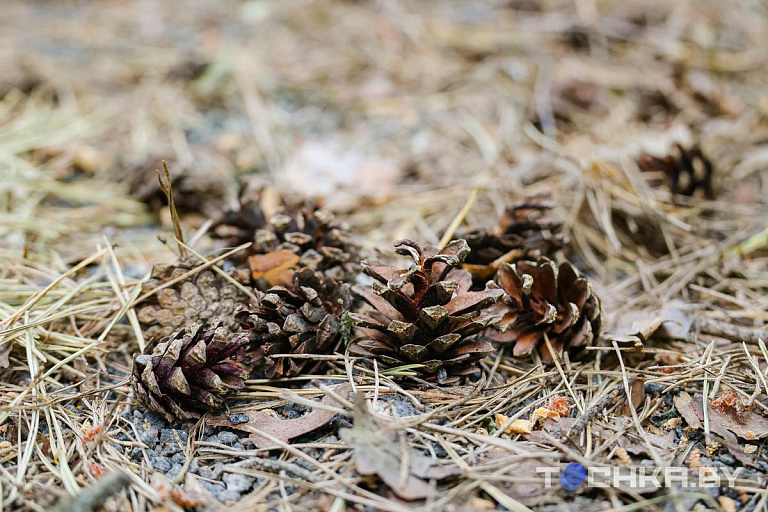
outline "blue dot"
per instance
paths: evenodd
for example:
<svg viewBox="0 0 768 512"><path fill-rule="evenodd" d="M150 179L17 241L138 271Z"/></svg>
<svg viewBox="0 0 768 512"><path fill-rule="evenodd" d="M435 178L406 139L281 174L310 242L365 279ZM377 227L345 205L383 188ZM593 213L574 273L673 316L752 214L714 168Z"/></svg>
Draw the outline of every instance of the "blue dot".
<svg viewBox="0 0 768 512"><path fill-rule="evenodd" d="M587 476L587 470L582 464L574 462L567 465L560 474L559 478L562 488L568 491L573 491L577 489L580 484L584 482Z"/></svg>

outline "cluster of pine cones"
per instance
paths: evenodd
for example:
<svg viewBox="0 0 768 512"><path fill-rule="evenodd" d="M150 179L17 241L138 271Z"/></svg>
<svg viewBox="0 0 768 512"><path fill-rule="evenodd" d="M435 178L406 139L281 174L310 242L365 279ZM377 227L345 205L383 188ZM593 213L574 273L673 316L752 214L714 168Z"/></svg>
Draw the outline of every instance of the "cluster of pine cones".
<svg viewBox="0 0 768 512"><path fill-rule="evenodd" d="M213 229L214 235L233 247L252 242L246 253L215 265L187 256L174 265L157 265L142 291L150 296L136 308L148 343L143 353L135 356L131 380L136 397L148 408L165 416L168 420L198 418L204 412L223 408L226 396L243 388L248 375L277 378L320 373L328 355L345 352L376 361L380 369L405 367L427 381L448 385L480 370L478 362L497 351L495 343L508 344L516 357L537 353L546 364L566 349L574 357L598 338L602 321L600 302L583 276L567 261L557 265L549 258L566 243L560 232L562 220L553 214L553 205L548 197L535 197L511 206L495 228L464 233L441 249L408 240L395 242L395 252L414 261L407 269L363 259L346 226L312 204L284 210L268 219L257 202L242 203L238 211L226 213Z"/></svg>

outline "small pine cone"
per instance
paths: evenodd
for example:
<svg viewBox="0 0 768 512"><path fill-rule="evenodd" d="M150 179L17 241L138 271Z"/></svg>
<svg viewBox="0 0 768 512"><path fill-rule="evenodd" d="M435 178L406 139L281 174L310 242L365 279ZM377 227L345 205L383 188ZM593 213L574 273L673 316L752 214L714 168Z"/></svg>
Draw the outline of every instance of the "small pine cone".
<svg viewBox="0 0 768 512"><path fill-rule="evenodd" d="M563 223L562 217L553 212L554 204L549 195L539 195L519 201L510 206L493 230L477 230L461 235L466 239L471 251L465 262L464 268L468 269L475 276L478 283L484 284L487 279L492 279L500 263L528 259L537 259L543 256L549 257L565 245L567 239L560 233Z"/></svg>
<svg viewBox="0 0 768 512"><path fill-rule="evenodd" d="M249 297L233 284L211 269L206 269L153 295L140 305L137 315L145 335L148 339L165 337L185 326L195 323L218 323L229 332L236 332L239 326L232 316L238 305L249 303ZM192 257L186 257L174 264L158 264L153 267L150 278L143 285L143 293L151 291L161 285L186 273L200 265L199 259ZM245 287L250 281L248 270L234 270L228 274Z"/></svg>
<svg viewBox="0 0 768 512"><path fill-rule="evenodd" d="M682 145L677 144L672 153L662 158L650 155L642 155L637 162L641 170L648 173L654 172L662 174L662 179L666 182L672 194L678 194L688 196L693 196L699 193L709 200L714 198L713 180L714 170L713 164L704 154L698 145L686 150ZM662 184L661 179L650 180L649 185L658 187Z"/></svg>
<svg viewBox="0 0 768 512"><path fill-rule="evenodd" d="M523 261L501 267L497 275L497 283L506 293L503 301L496 306L496 310L502 313L504 318L487 332L488 337L498 342L514 343L513 356L524 356L537 349L545 362L551 363L553 358L546 345L545 336L549 339L554 350L559 353L569 349L574 356L579 350L592 345L599 335L602 327L601 301L593 292L590 284L586 278L579 275L576 269L569 262L563 262L557 268L551 260L543 258L537 263Z"/></svg>
<svg viewBox="0 0 768 512"><path fill-rule="evenodd" d="M330 212L318 208L312 204L295 208L285 208L283 212L275 214L267 221L258 203L250 202L242 204L237 212L228 212L214 228L214 236L226 240L228 245L235 246L249 242L253 243L249 253L252 267L254 258L258 261L260 256L285 250L291 251L300 257L299 266L321 271L338 280L351 281L357 273L357 262L359 258L359 247L353 243L347 226L334 220L334 216Z"/></svg>
<svg viewBox="0 0 768 512"><path fill-rule="evenodd" d="M303 268L293 273L291 287L275 286L268 290L258 305L248 308L241 308L234 316L249 336L246 355L249 364L262 371L267 378L290 377L315 371L323 364L311 358L289 357L292 355L329 355L336 350L342 340L342 314L350 305L351 300L348 285L308 268ZM277 355L284 355L288 357L273 357Z"/></svg>
<svg viewBox="0 0 768 512"><path fill-rule="evenodd" d="M352 344L349 349L352 354L375 358L387 368L411 364L423 365L415 370L429 379L444 383L457 382L460 376L472 373L477 369L477 362L494 351L493 345L476 337L495 319L489 308L504 294L500 289L469 291L472 281L469 272L458 268L470 252L465 240L453 241L442 250L429 246L422 248L416 241L402 240L395 243L397 254L410 256L416 265L408 271L373 262L363 262L363 271L374 279L372 287L355 286L352 290L374 309L369 314L350 314L364 338Z"/></svg>
<svg viewBox="0 0 768 512"><path fill-rule="evenodd" d="M171 336L149 342L142 354L135 355L131 381L135 396L148 409L163 415L167 420L199 418L201 413L222 408L225 396L232 391L242 389L248 372L232 358L243 348L244 334L230 336L222 328L206 329L200 324L187 331L180 330Z"/></svg>

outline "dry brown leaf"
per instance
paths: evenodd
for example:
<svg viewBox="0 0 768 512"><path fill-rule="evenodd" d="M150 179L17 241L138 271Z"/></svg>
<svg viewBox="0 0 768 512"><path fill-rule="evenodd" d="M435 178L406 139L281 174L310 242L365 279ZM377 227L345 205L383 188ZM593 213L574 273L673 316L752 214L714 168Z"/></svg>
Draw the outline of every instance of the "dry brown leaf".
<svg viewBox="0 0 768 512"><path fill-rule="evenodd" d="M207 423L212 426L232 428L251 433L251 438L263 449L276 448L272 442L260 436L262 431L286 443L295 438L313 431L327 424L336 416L335 412L320 408L316 408L311 412L294 419L283 420L275 418L265 412L259 411L242 412L250 419L244 423L233 424L228 416L212 416L207 419ZM340 405L337 400L330 395L326 395L319 403L335 407ZM348 384L342 384L334 388L335 393L343 397L347 395L350 388Z"/></svg>
<svg viewBox="0 0 768 512"><path fill-rule="evenodd" d="M709 427L710 431L722 437L725 445L734 456L744 463L750 463L754 460L747 454L737 440L737 436L747 440L751 440L768 437L768 419L750 410L744 411L743 422L732 415L714 409L708 405ZM698 394L693 398L685 391L674 397L675 406L690 427L703 430L703 414L702 395ZM753 432L761 433L756 436Z"/></svg>
<svg viewBox="0 0 768 512"><path fill-rule="evenodd" d="M263 279L267 281L273 286L283 286L290 285L293 274L292 269L300 261L300 257L294 252L287 250L280 250L274 252L262 255L252 255L248 259L249 266L254 280Z"/></svg>
<svg viewBox="0 0 768 512"><path fill-rule="evenodd" d="M355 397L354 427L350 429L341 429L340 436L354 450L354 461L358 473L365 476L376 475L400 498L409 501L427 498L432 491L427 479L441 480L458 474L458 469L445 466L437 466L434 460L410 448L401 446L395 431L381 426L367 408L363 393L358 393ZM407 460L407 473L403 472L402 464Z"/></svg>
<svg viewBox="0 0 768 512"><path fill-rule="evenodd" d="M533 423L531 420L523 419L516 419L509 424L505 430L505 433L510 435L521 434L530 434L532 431ZM502 414L495 414L495 421L498 428L502 428L509 420L510 418Z"/></svg>
<svg viewBox="0 0 768 512"><path fill-rule="evenodd" d="M553 410L544 407L540 407L535 409L531 416L531 422L535 425L548 419L556 421L560 419L561 415L557 412Z"/></svg>

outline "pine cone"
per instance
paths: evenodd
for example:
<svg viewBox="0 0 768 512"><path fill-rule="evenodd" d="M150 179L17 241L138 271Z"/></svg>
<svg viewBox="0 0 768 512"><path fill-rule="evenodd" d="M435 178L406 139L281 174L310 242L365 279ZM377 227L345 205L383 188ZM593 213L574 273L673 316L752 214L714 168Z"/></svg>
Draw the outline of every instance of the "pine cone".
<svg viewBox="0 0 768 512"><path fill-rule="evenodd" d="M487 332L488 336L495 341L514 343L513 356L529 355L536 348L545 362L552 362L552 357L543 338L548 337L554 350L561 354L563 350L570 350L575 355L579 350L592 345L599 335L602 324L601 304L599 298L593 294L591 286L586 278L579 275L576 269L569 262L563 262L558 267L549 259L543 258L537 263L526 261L504 265L497 274L497 282L506 293L504 299L495 308L504 315L501 321Z"/></svg>
<svg viewBox="0 0 768 512"><path fill-rule="evenodd" d="M247 358L250 364L261 369L267 378L288 377L315 371L323 364L311 358L289 357L273 357L277 355L331 355L338 347L342 339L342 326L341 317L344 311L349 308L351 300L348 285L308 268L302 268L294 273L292 287L276 286L268 290L258 305L250 308L241 308L234 316L249 336Z"/></svg>
<svg viewBox="0 0 768 512"><path fill-rule="evenodd" d="M145 407L162 415L168 420L198 418L203 412L219 409L223 406L224 398L230 391L242 389L247 372L232 358L243 346L244 335L229 336L222 328L206 329L201 325L192 327L189 331L181 330L171 336L150 342L142 354L135 355L131 379L135 395Z"/></svg>
<svg viewBox="0 0 768 512"><path fill-rule="evenodd" d="M158 292L147 299L138 311L138 318L146 337L150 339L168 336L182 327L195 323L218 323L229 332L236 332L239 326L232 316L238 305L248 303L250 298L233 284L211 269L207 269ZM200 265L198 258L188 256L174 264L158 264L153 267L150 279L143 284L142 293L149 292L161 285L184 274ZM246 285L251 281L247 270L232 270L229 275L241 284Z"/></svg>
<svg viewBox="0 0 768 512"><path fill-rule="evenodd" d="M504 215L492 230L477 230L461 235L466 239L471 251L466 260L464 267L472 273L478 283L482 285L487 279L492 279L500 264L525 259L537 259L542 256L551 256L566 244L565 237L558 232L562 229L563 219L552 211L554 204L548 195L539 195L515 203L507 209Z"/></svg>
<svg viewBox="0 0 768 512"><path fill-rule="evenodd" d="M662 174L672 194L679 195L693 196L700 192L706 199L714 199L713 180L714 170L713 165L697 145L687 150L681 145L677 143L673 153L662 158L650 155L644 155L639 158L637 163L643 172L656 172ZM651 180L649 184L654 187L661 185L661 180Z"/></svg>
<svg viewBox="0 0 768 512"><path fill-rule="evenodd" d="M410 256L416 264L411 270L403 270L373 262L363 262L363 271L374 279L372 287L355 286L352 290L375 309L369 314L350 314L366 338L350 345L350 352L357 355L374 357L388 368L416 363L424 365L416 370L429 379L444 383L457 381L460 376L476 371L476 363L494 350L490 343L478 340L476 336L494 319L489 308L504 293L498 289L487 289L483 291L469 291L472 281L469 272L457 268L470 252L465 240L453 241L440 251L430 246L423 248L415 241L402 240L395 243L396 253Z"/></svg>
<svg viewBox="0 0 768 512"><path fill-rule="evenodd" d="M254 259L259 266L260 256L284 250L291 251L300 257L300 266L307 267L323 272L335 279L349 281L357 274L358 248L352 241L347 227L335 221L331 213L316 207L312 204L298 208L286 208L284 212L273 215L267 222L258 202L249 202L241 205L238 211L228 212L214 228L214 236L223 239L232 247L253 241L249 254L250 265L254 266Z"/></svg>

